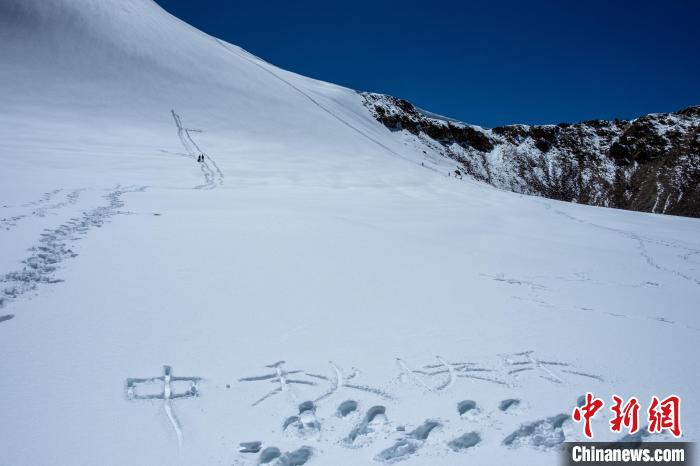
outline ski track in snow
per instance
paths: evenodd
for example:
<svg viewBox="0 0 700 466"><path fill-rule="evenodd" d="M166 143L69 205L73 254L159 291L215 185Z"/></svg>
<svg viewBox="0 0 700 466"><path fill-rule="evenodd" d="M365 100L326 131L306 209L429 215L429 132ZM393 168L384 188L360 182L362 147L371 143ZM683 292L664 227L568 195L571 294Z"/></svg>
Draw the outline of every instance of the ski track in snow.
<svg viewBox="0 0 700 466"><path fill-rule="evenodd" d="M22 261L25 266L20 270L9 272L0 277L0 282L3 286L0 296L0 308L23 295L36 290L39 285L57 283L63 281L54 275L61 263L78 255L69 246L69 241L77 241L85 237L91 229L100 227L112 217L120 213L119 209L124 206L121 196L126 193L143 191L146 187L136 188L117 188L104 196L108 201L107 205L94 208L84 212L81 217L74 217L55 228L46 230L41 234L37 244L29 249L30 255ZM77 192L74 191L74 199L77 199Z"/></svg>
<svg viewBox="0 0 700 466"><path fill-rule="evenodd" d="M204 156L204 160L198 163L204 178L204 183L195 187L195 189L214 189L218 186L223 185L224 175L214 160L195 142L191 136L190 132L201 132L201 130L191 129L185 128L182 123L181 117L173 110L170 111L177 127L178 132L178 136L189 158L196 161L199 155Z"/></svg>

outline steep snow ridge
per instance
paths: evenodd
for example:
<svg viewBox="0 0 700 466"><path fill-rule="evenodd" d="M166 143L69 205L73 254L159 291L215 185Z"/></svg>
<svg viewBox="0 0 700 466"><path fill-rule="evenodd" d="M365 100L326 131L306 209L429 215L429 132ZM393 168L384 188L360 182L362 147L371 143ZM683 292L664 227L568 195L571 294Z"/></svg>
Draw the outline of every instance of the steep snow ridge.
<svg viewBox="0 0 700 466"><path fill-rule="evenodd" d="M485 181L499 188L557 199L594 205L700 217L700 107L693 107L673 113L650 114L631 121L589 121L576 124L545 125L539 126L515 125L487 129L450 120L420 110L404 100L384 95L364 93L365 103L376 118L391 130L406 131L418 136L419 145L453 161L461 169L477 179Z"/></svg>
<svg viewBox="0 0 700 466"><path fill-rule="evenodd" d="M216 85L234 89L254 91L250 87L258 75L245 67L245 61L216 46L215 39L193 28L167 13L151 0L125 0L121 1L99 0L5 0L0 6L4 44L2 59L16 68L35 68L45 70L47 65L56 71L76 74L88 78L112 79L124 85L157 73L156 79L161 80L171 75L209 85ZM25 57L15 53L19 48L30 53ZM231 46L242 54L246 53L237 47ZM38 56L49 61L39 61Z"/></svg>

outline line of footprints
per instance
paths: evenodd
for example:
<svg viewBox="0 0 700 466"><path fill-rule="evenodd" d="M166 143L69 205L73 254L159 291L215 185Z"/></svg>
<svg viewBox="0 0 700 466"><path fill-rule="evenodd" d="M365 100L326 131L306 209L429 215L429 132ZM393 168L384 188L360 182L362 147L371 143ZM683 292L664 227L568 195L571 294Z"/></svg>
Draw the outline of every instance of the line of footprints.
<svg viewBox="0 0 700 466"><path fill-rule="evenodd" d="M565 439L563 425L570 417L564 413L522 425L503 440L504 445L514 447L528 445L544 448L552 448L561 445ZM374 459L379 462L392 463L407 459L418 452L424 445L432 432L443 425L440 421L429 419L407 433L405 426L397 426L396 431L402 434L391 446L379 452ZM302 466L314 455L314 449L309 446L303 446L296 450L284 453L275 446L264 446L260 440L240 443L239 452L245 456L258 454L256 464L276 466ZM372 440L370 434L387 429L388 422L385 406L375 405L366 410L360 421L340 442L343 446L350 448L358 448L368 445ZM316 416L316 406L312 401L305 401L298 406L298 414L287 418L282 424L283 432L294 434L302 438L315 437L321 431L321 424ZM474 431L463 434L449 441L446 446L453 451L460 452L478 445L482 440L479 432ZM354 413L359 417L359 404L353 400L343 401L337 408L336 413L337 418L345 418ZM461 417L466 417L478 412L477 403L472 400L465 400L457 403L457 411ZM499 403L498 409L503 412L507 412L520 406L520 399L506 399Z"/></svg>

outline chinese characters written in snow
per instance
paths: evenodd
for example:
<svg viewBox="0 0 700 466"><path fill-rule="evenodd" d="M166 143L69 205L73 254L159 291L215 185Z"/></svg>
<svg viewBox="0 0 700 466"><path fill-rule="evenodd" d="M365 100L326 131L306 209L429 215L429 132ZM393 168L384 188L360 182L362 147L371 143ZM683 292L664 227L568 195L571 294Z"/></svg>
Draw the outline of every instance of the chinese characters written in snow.
<svg viewBox="0 0 700 466"><path fill-rule="evenodd" d="M442 392L456 386L462 381L469 380L515 388L530 378L538 378L554 384L566 385L573 379L603 380L601 376L582 371L570 363L542 358L530 351L498 355L502 363L491 366L467 360L450 361L437 356L416 366L400 358L395 358L399 371L398 380L416 385L429 392ZM267 388L251 404L256 406L277 395L283 395L297 405L303 402L319 403L342 391L364 392L386 400L394 399L394 395L382 387L364 383L360 371L353 367L347 370L329 360L329 366L319 372L314 372L303 369L287 369L285 361L279 361L265 366L265 370L256 375L239 378L241 383L260 383ZM179 446L183 441L183 432L173 408L173 401L182 399L200 397L199 385L203 378L193 376L173 376L171 366L164 366L162 376L142 378L130 378L126 380L126 392L128 400L161 400L165 412L177 436Z"/></svg>
<svg viewBox="0 0 700 466"><path fill-rule="evenodd" d="M649 433L659 433L667 429L677 439L682 435L680 423L680 397L676 395L671 395L661 400L656 396L652 396L647 412L648 425L647 429ZM615 416L609 422L611 432L621 432L623 427L633 434L639 431L640 405L637 397L632 397L626 401L616 395L612 395L613 405L609 408ZM583 405L576 407L572 414L572 420L578 423L583 422L584 435L589 439L593 437L591 421L604 406L604 400L595 397L589 391L586 395Z"/></svg>

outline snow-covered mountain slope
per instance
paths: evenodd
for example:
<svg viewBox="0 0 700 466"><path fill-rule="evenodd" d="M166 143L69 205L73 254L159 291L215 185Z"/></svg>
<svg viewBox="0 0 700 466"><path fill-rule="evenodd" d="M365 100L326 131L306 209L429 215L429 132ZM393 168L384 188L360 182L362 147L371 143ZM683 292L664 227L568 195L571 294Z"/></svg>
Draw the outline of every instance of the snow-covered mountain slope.
<svg viewBox="0 0 700 466"><path fill-rule="evenodd" d="M142 0L112 1L93 0L3 1L0 5L2 78L2 130L8 142L7 150L15 155L9 169L24 172L24 163L39 166L31 157L43 157L43 151L65 151L65 157L52 157L53 162L70 171L75 167L72 148L78 140L106 149L93 151L86 168L104 170L113 162L123 164L125 157L121 152L114 158L110 148L116 144L130 148L128 160L140 167L142 156L158 166L148 165L157 177L164 159L176 164L188 163L180 157L157 152L157 158L143 153L154 148L182 152L170 110L175 109L186 124L203 130L200 141L225 147L229 154L240 154L267 167L266 176L274 172L280 161L298 167L299 177L312 168L304 164L312 161L314 169L334 174L332 184L344 178L336 169L336 163L351 158L356 171L368 170L376 176L392 178L392 167L404 167L402 157L411 158L411 153L395 154L374 139L385 130L368 119L360 97L354 91L308 79L273 67L242 50L201 33L162 11L155 3ZM351 140L352 144L336 144L344 139ZM416 168L415 175L420 178L424 175Z"/></svg>
<svg viewBox="0 0 700 466"><path fill-rule="evenodd" d="M424 151L427 159L446 158L453 160L458 170L500 188L564 201L649 212L700 217L700 105L673 113L650 114L631 121L616 120L612 121L594 120L573 124L535 126L515 125L486 129L430 114L401 99L380 94L364 93L366 105L378 121L412 141Z"/></svg>
<svg viewBox="0 0 700 466"><path fill-rule="evenodd" d="M373 117L356 91L294 75L194 29L166 13L150 0L0 0L0 355L0 465L152 465L269 464L378 465L403 460L406 465L502 464L557 465L560 442L582 438L581 426L566 419L579 396L588 390L606 399L613 393L647 399L675 393L683 397L683 439L697 440L700 426L696 364L700 286L700 223L694 219L588 207L502 191L477 181L447 177L455 161L439 157L433 164L419 146L395 136ZM607 430L608 410L593 422L596 439L620 438Z"/></svg>

